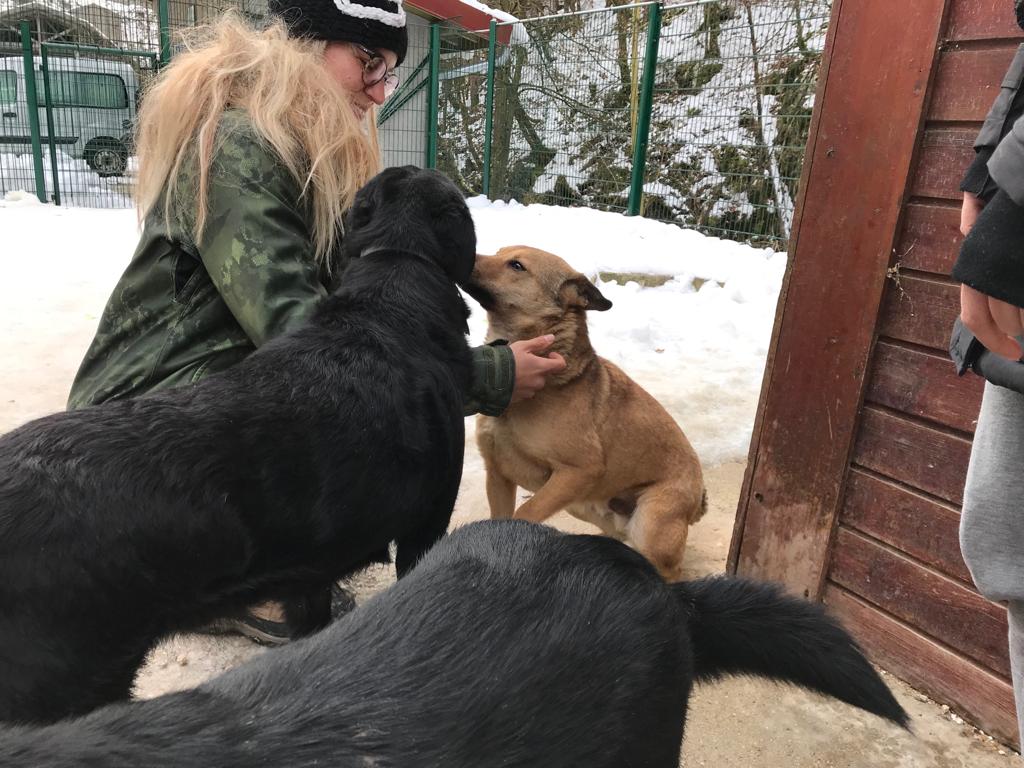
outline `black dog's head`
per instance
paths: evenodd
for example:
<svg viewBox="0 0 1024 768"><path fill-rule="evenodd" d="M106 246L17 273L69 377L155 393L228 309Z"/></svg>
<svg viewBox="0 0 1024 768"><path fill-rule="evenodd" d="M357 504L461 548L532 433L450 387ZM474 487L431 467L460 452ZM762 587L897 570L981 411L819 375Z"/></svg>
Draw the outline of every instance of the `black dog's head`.
<svg viewBox="0 0 1024 768"><path fill-rule="evenodd" d="M435 261L452 280L462 285L468 279L474 267L476 244L474 224L460 190L442 173L413 166L387 168L370 180L358 193L345 221L346 232L343 242L343 256L345 260L357 258L368 249L391 248L414 252Z"/></svg>

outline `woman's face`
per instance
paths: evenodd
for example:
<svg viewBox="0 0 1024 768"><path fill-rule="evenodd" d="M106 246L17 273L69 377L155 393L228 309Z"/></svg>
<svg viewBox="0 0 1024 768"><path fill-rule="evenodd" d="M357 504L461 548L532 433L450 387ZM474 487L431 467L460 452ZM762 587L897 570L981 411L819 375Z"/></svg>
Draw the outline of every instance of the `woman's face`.
<svg viewBox="0 0 1024 768"><path fill-rule="evenodd" d="M327 43L324 55L325 67L332 77L344 91L350 95L354 111L359 119L363 118L372 105L382 105L385 99L385 84L383 80L367 87L364 81L364 72L367 62L373 57L365 49L352 43L335 41ZM387 49L373 49L372 53L381 57L386 61L388 72L392 71L397 63L397 54Z"/></svg>

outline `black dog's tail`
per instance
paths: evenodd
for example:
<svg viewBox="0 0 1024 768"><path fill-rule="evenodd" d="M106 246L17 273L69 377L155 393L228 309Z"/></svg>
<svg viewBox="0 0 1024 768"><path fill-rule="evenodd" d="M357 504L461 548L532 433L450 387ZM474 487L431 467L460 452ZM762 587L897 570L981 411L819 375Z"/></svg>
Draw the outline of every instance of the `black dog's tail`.
<svg viewBox="0 0 1024 768"><path fill-rule="evenodd" d="M778 586L730 577L712 577L671 585L688 612L695 659L696 681L711 681L726 675L752 675L795 684L839 699L908 728L908 716L866 658L851 636L819 605L785 595Z"/></svg>

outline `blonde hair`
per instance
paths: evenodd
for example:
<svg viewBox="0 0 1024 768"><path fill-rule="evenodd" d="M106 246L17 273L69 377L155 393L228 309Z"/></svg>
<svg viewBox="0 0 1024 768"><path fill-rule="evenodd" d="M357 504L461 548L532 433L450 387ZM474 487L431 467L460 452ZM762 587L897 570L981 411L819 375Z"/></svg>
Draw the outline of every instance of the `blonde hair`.
<svg viewBox="0 0 1024 768"><path fill-rule="evenodd" d="M246 111L259 137L266 141L298 184L312 214L311 233L316 260L329 272L329 257L340 237L342 215L351 205L357 190L381 168L374 109L363 122L355 115L348 97L323 66L325 43L290 38L282 21L259 31L231 11L212 25L189 32L185 41L187 51L176 56L147 91L140 110L137 142L139 161L136 195L140 218L146 216L166 192L164 214L169 221L174 193L182 168L194 162L199 173L193 236L198 240L206 224L210 166L216 150L215 137L223 111L231 106Z"/></svg>

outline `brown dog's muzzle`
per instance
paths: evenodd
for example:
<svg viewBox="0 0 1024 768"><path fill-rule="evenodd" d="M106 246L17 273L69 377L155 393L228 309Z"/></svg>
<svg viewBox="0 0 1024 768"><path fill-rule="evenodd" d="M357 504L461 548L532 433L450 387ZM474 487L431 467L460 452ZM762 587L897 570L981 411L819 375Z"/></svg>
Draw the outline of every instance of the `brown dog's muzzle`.
<svg viewBox="0 0 1024 768"><path fill-rule="evenodd" d="M486 279L481 269L481 261L494 258L477 254L474 267L469 279L462 286L465 291L486 310L492 309L496 302L494 295L485 285Z"/></svg>

